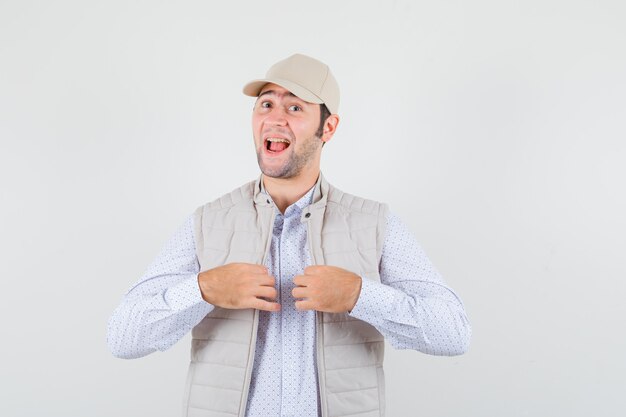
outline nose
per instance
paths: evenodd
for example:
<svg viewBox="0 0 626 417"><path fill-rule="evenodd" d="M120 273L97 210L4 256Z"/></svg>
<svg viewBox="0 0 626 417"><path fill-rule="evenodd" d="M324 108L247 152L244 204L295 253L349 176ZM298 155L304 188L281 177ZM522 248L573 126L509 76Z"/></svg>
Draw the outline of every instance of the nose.
<svg viewBox="0 0 626 417"><path fill-rule="evenodd" d="M286 126L287 124L286 114L285 110L278 106L273 108L271 112L266 116L265 123L270 125L277 126Z"/></svg>

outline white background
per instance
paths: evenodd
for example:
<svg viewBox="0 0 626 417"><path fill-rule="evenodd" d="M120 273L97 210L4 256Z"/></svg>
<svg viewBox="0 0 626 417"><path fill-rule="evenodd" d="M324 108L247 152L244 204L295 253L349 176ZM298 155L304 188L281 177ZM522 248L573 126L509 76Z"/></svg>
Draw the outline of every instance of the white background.
<svg viewBox="0 0 626 417"><path fill-rule="evenodd" d="M622 1L261 1L239 2L181 1L0 1L0 271L2 278L0 416L179 416L188 356L187 337L169 351L130 361L112 358L105 345L107 320L124 292L137 280L170 235L196 207L258 176L250 126L252 99L241 94L243 83L263 75L270 64L297 51L329 62L342 89L340 129L323 152L322 170L335 186L355 194L386 202L411 228L433 262L464 301L474 332L469 354L458 357L431 357L416 352L387 350L388 416L622 416L626 409L625 265L626 233L626 7Z"/></svg>

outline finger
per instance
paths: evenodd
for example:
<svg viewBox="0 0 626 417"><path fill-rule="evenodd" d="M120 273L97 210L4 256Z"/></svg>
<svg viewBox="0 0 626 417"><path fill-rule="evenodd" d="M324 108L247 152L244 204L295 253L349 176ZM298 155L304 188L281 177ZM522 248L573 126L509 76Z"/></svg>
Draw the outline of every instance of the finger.
<svg viewBox="0 0 626 417"><path fill-rule="evenodd" d="M257 284L263 286L269 286L274 287L275 285L275 279L273 276L264 274L258 274L255 276Z"/></svg>
<svg viewBox="0 0 626 417"><path fill-rule="evenodd" d="M299 301L295 302L296 309L301 311L310 310L315 310L315 305L312 301L308 300L303 300Z"/></svg>
<svg viewBox="0 0 626 417"><path fill-rule="evenodd" d="M294 284L298 286L307 286L307 285L309 282L309 277L307 277L303 275L298 275L293 278L293 280Z"/></svg>
<svg viewBox="0 0 626 417"><path fill-rule="evenodd" d="M277 297L277 292L275 288L273 287L262 286L258 287L255 296L275 300Z"/></svg>
<svg viewBox="0 0 626 417"><path fill-rule="evenodd" d="M314 275L326 272L330 267L325 265L313 265L305 267L304 272L305 275Z"/></svg>
<svg viewBox="0 0 626 417"><path fill-rule="evenodd" d="M272 302L260 299L257 298L257 299L253 302L251 307L260 310L273 312L281 310L280 309L280 304L275 302Z"/></svg>
<svg viewBox="0 0 626 417"><path fill-rule="evenodd" d="M292 290L292 296L295 298L299 299L306 298L309 292L306 287L297 287Z"/></svg>
<svg viewBox="0 0 626 417"><path fill-rule="evenodd" d="M305 275L309 275L313 274L319 269L318 266L314 265L312 265L304 268L304 273Z"/></svg>

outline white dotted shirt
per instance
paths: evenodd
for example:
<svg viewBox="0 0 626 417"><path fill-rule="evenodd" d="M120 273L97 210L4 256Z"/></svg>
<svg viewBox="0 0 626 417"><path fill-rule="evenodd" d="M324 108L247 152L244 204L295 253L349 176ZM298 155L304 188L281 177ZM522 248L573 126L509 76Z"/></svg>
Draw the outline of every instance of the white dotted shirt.
<svg viewBox="0 0 626 417"><path fill-rule="evenodd" d="M279 312L260 312L258 335L247 409L247 417L319 417L315 350L315 311L297 311L290 291L295 287L291 279L311 263L306 243L306 225L300 222L300 213L311 201L313 189L286 209L284 215L277 210L267 267L276 280L281 308ZM398 217L390 213L387 218L387 228L380 265L381 283L363 277L360 296L350 315L376 327L395 348L417 350L432 355L458 355L468 350L471 329L461 301L440 277L411 233ZM193 226L193 216L189 217L168 242L138 282L127 293L109 321L107 342L114 356L125 358L137 358L159 350L166 350L183 337L214 308L202 298L197 282L197 274L201 272L196 254Z"/></svg>

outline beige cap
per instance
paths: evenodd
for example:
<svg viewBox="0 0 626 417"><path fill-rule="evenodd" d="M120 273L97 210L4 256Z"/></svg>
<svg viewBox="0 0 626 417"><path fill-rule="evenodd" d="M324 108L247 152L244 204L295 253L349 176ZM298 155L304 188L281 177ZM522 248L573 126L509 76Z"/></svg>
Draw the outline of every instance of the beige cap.
<svg viewBox="0 0 626 417"><path fill-rule="evenodd" d="M264 85L268 83L274 83L288 90L298 97L307 102L319 104L324 103L332 114L337 114L339 105L339 86L327 65L311 57L300 54L295 54L276 63L268 70L264 79L253 80L245 85L243 89L245 95L257 97Z"/></svg>

